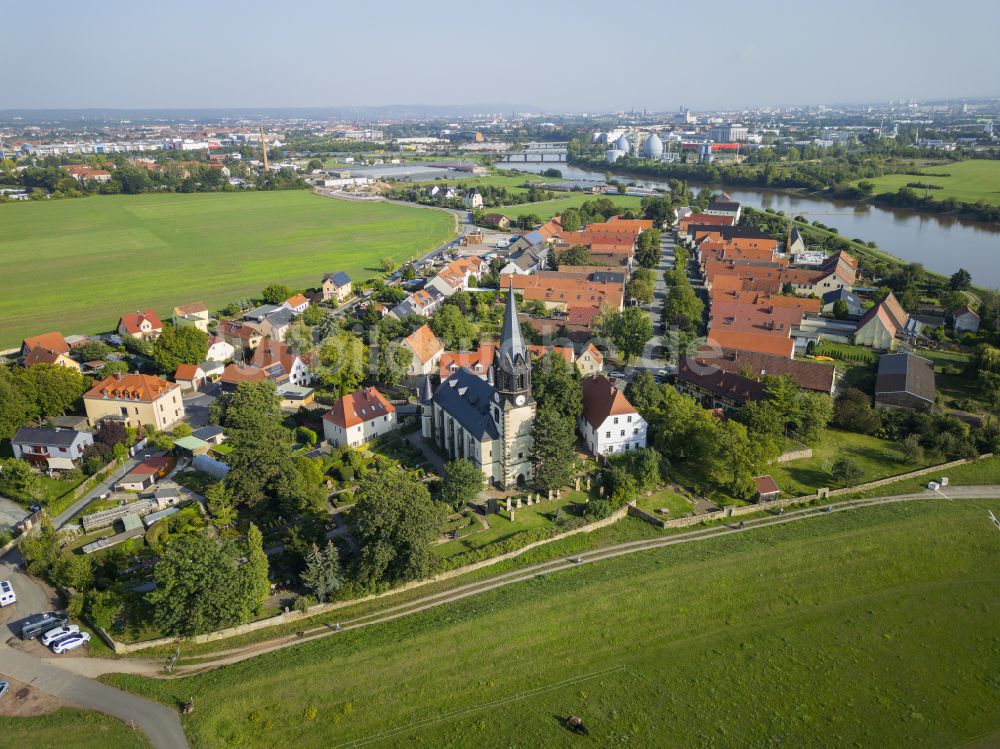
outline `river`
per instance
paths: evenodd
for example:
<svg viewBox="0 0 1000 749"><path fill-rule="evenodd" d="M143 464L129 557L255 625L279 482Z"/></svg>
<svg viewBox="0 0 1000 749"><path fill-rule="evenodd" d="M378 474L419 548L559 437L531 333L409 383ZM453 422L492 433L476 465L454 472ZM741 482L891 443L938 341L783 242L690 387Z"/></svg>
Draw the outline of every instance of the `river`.
<svg viewBox="0 0 1000 749"><path fill-rule="evenodd" d="M818 221L837 230L845 238L876 242L880 249L909 262L920 262L930 270L949 275L962 266L971 273L975 284L986 287L1000 288L1000 227L927 214L777 191L749 188L733 188L725 190L733 199L752 207L783 211L788 215L803 215L808 221ZM559 169L566 179L604 181L605 174L559 163L510 164L510 166L525 172L538 172L551 168ZM615 175L617 179L641 186L665 188L665 183L637 179L633 180ZM691 182L691 188L701 187Z"/></svg>

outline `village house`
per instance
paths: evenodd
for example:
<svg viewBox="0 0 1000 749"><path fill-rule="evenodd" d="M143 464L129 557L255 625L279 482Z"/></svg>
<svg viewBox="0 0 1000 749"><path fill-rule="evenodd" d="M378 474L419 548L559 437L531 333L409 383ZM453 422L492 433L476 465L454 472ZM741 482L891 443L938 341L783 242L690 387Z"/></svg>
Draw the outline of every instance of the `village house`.
<svg viewBox="0 0 1000 749"><path fill-rule="evenodd" d="M227 321L219 324L218 331L224 341L233 348L233 354L227 358L232 359L237 352L246 352L254 350L264 337L257 325L240 321Z"/></svg>
<svg viewBox="0 0 1000 749"><path fill-rule="evenodd" d="M720 409L727 415L732 413L750 401L765 400L765 386L761 383L737 373L727 371L711 366L702 366L685 358L679 364L675 379L675 386L678 391L692 396L705 408Z"/></svg>
<svg viewBox="0 0 1000 749"><path fill-rule="evenodd" d="M199 301L191 304L174 307L173 312L172 319L174 327L194 327L206 333L208 332L210 319L207 307L204 302Z"/></svg>
<svg viewBox="0 0 1000 749"><path fill-rule="evenodd" d="M647 423L629 402L622 391L603 375L596 375L582 380L583 412L578 419L578 428L590 452L596 456L613 454L646 447Z"/></svg>
<svg viewBox="0 0 1000 749"><path fill-rule="evenodd" d="M334 272L324 276L322 282L322 300L325 302L333 302L336 304L341 304L352 296L352 282L349 276L343 272Z"/></svg>
<svg viewBox="0 0 1000 749"><path fill-rule="evenodd" d="M51 332L23 339L20 351L20 357L27 357L32 350L39 348L61 354L67 354L71 349L70 345L60 333L56 332Z"/></svg>
<svg viewBox="0 0 1000 749"><path fill-rule="evenodd" d="M64 367L78 371L82 371L80 363L73 359L66 353L59 352L40 346L36 346L30 350L26 356L22 359L23 366L28 367L38 364L47 364Z"/></svg>
<svg viewBox="0 0 1000 749"><path fill-rule="evenodd" d="M64 167L68 173L79 182L92 181L103 183L110 182L112 175L109 171L84 165L68 165Z"/></svg>
<svg viewBox="0 0 1000 749"><path fill-rule="evenodd" d="M787 377L797 384L800 388L833 396L836 379L836 367L831 364L795 359L773 354L732 349L718 352L705 348L696 357L684 356L685 360L693 359L695 367L701 370L712 368L760 380L766 377Z"/></svg>
<svg viewBox="0 0 1000 749"><path fill-rule="evenodd" d="M443 344L432 331L429 325L425 324L403 339L401 344L411 351L411 362L407 369L407 376L412 377L423 376L433 373L437 369L444 351Z"/></svg>
<svg viewBox="0 0 1000 749"><path fill-rule="evenodd" d="M105 419L119 421L128 426L151 426L160 431L165 431L184 418L185 414L180 385L148 375L119 373L102 380L93 386L83 397L86 414L92 426Z"/></svg>
<svg viewBox="0 0 1000 749"><path fill-rule="evenodd" d="M116 330L121 337L131 337L137 339L154 339L162 333L163 325L153 310L146 310L124 315L120 318Z"/></svg>
<svg viewBox="0 0 1000 749"><path fill-rule="evenodd" d="M234 346L219 336L210 336L207 356L207 360L217 362L225 362L231 360L237 351Z"/></svg>
<svg viewBox="0 0 1000 749"><path fill-rule="evenodd" d="M854 340L856 344L873 348L879 350L892 350L896 343L896 337L906 326L909 317L891 291L881 301L867 311L858 322L854 336Z"/></svg>
<svg viewBox="0 0 1000 749"><path fill-rule="evenodd" d="M732 218L733 224L737 224L741 216L741 203L723 198L711 202L704 213L710 216L724 216Z"/></svg>
<svg viewBox="0 0 1000 749"><path fill-rule="evenodd" d="M259 367L232 362L226 366L219 380L221 390L226 393L231 393L235 391L240 383L245 382L252 382L250 383L262 382L268 379L267 373L263 368Z"/></svg>
<svg viewBox="0 0 1000 749"><path fill-rule="evenodd" d="M398 319L402 319L409 315L416 315L422 317L431 317L436 310L442 305L446 298L438 288L431 287L427 289L421 289L413 293L391 310L389 314Z"/></svg>
<svg viewBox="0 0 1000 749"><path fill-rule="evenodd" d="M268 371L268 376L279 383L285 383L296 386L308 385L311 379L309 369L305 361L299 356L291 352L287 345L279 341L268 339L264 339L254 352L251 364Z"/></svg>
<svg viewBox="0 0 1000 749"><path fill-rule="evenodd" d="M875 388L875 408L880 409L918 409L930 407L935 402L935 377L933 363L928 359L909 353L885 354L879 357Z"/></svg>
<svg viewBox="0 0 1000 749"><path fill-rule="evenodd" d="M483 207L483 198L477 188L470 188L466 193L463 199L463 203L466 208L470 210L475 210Z"/></svg>
<svg viewBox="0 0 1000 749"><path fill-rule="evenodd" d="M285 301L282 306L294 315L298 315L306 311L310 303L308 298L302 294L295 294Z"/></svg>
<svg viewBox="0 0 1000 749"><path fill-rule="evenodd" d="M980 316L966 304L961 307L951 312L955 332L966 332L977 333L980 325Z"/></svg>
<svg viewBox="0 0 1000 749"><path fill-rule="evenodd" d="M174 375L174 381L181 386L182 391L197 391L206 383L208 378L206 373L201 369L199 365L191 364L179 364Z"/></svg>
<svg viewBox="0 0 1000 749"><path fill-rule="evenodd" d="M590 341L576 359L576 366L580 373L583 377L598 374L602 371L604 362L603 355L597 347Z"/></svg>
<svg viewBox="0 0 1000 749"><path fill-rule="evenodd" d="M488 213L482 219L482 223L493 228L500 229L507 229L510 225L510 219L505 215L497 213Z"/></svg>
<svg viewBox="0 0 1000 749"><path fill-rule="evenodd" d="M14 457L26 460L42 470L69 470L75 467L76 462L81 458L85 448L93 443L93 435L89 432L70 429L43 427L21 427L10 441Z"/></svg>
<svg viewBox="0 0 1000 749"><path fill-rule="evenodd" d="M483 275L489 272L489 262L482 258L474 256L458 258L446 266L424 285L424 290L428 292L436 289L443 297L447 298L459 291L470 288L470 279L480 280Z"/></svg>
<svg viewBox="0 0 1000 749"><path fill-rule="evenodd" d="M357 447L398 427L394 406L375 387L368 387L340 398L323 417L324 436L333 448L343 446Z"/></svg>

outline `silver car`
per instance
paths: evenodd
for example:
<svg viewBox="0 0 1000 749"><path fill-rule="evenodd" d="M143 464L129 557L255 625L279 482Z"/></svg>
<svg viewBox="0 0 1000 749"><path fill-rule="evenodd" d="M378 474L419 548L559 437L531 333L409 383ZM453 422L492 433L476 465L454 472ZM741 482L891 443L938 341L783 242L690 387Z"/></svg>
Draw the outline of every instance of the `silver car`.
<svg viewBox="0 0 1000 749"><path fill-rule="evenodd" d="M68 635L78 633L80 630L79 626L74 624L68 624L68 625L56 627L47 631L41 636L40 641L43 646L47 647L58 640Z"/></svg>

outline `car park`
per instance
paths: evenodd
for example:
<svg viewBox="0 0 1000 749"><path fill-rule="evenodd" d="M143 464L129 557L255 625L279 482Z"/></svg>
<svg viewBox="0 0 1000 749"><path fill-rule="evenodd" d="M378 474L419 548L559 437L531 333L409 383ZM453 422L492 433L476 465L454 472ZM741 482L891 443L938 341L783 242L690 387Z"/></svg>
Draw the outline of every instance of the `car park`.
<svg viewBox="0 0 1000 749"><path fill-rule="evenodd" d="M74 649L90 641L90 635L85 632L79 632L64 637L58 640L51 645L52 652L56 654L61 654Z"/></svg>
<svg viewBox="0 0 1000 749"><path fill-rule="evenodd" d="M17 599L16 594L9 580L0 581L0 607L4 607L11 604L16 603Z"/></svg>
<svg viewBox="0 0 1000 749"><path fill-rule="evenodd" d="M69 620L64 614L57 612L47 612L29 617L22 623L20 633L20 639L25 640L34 639L45 632L55 627L68 624Z"/></svg>
<svg viewBox="0 0 1000 749"><path fill-rule="evenodd" d="M74 624L68 624L48 630L39 638L42 645L47 647L62 638L68 635L78 633L80 630L79 626Z"/></svg>

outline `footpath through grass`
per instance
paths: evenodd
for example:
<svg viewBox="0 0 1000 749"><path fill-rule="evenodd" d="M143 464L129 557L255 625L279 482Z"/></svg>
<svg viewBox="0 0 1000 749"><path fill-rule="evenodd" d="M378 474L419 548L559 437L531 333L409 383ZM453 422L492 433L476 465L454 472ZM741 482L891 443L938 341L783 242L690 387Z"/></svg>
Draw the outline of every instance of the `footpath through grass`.
<svg viewBox="0 0 1000 749"><path fill-rule="evenodd" d="M575 746L580 742L559 724L569 713L581 716L590 729L592 745L677 746L949 746L1000 730L1000 655L994 627L1000 616L1000 547L980 505L942 501L889 506L842 513L614 559L522 583L393 622L320 640L197 676L166 682L116 674L109 681L174 706L193 697L198 708L183 721L194 746L419 746L438 747Z"/></svg>
<svg viewBox="0 0 1000 749"><path fill-rule="evenodd" d="M144 736L116 718L99 713L65 708L50 714L33 717L12 717L0 716L0 747L13 749L18 748L22 749L50 747L65 747L69 749L139 749L151 746ZM9 701L15 697L9 693L4 699Z"/></svg>
<svg viewBox="0 0 1000 749"><path fill-rule="evenodd" d="M0 296L0 349L17 345L23 337L53 330L69 333L92 333L113 328L122 313L152 308L166 318L175 305L204 300L211 309L256 293L271 282L282 282L294 288L317 286L324 273L343 270L356 280L380 274L379 260L387 256L399 261L428 252L452 237L452 217L441 212L387 203L336 200L301 191L105 196L74 200L27 202L0 206L0 257L3 261L3 292Z"/></svg>

